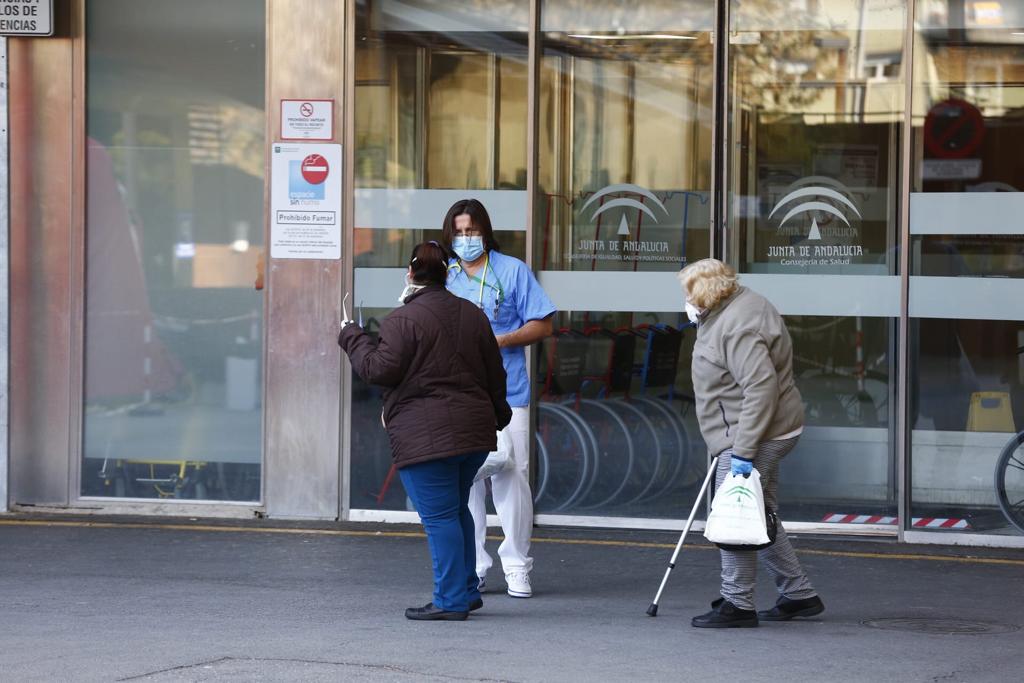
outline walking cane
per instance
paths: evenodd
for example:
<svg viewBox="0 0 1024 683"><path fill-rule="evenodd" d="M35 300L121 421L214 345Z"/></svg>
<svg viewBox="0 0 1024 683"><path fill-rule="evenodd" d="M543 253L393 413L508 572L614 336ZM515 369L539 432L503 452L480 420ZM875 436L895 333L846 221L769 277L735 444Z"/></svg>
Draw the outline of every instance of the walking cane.
<svg viewBox="0 0 1024 683"><path fill-rule="evenodd" d="M716 470L718 455L712 459L709 469L681 535L673 553L656 595L646 613L652 617L657 616L659 602L671 572L675 567L676 560L686 538L710 480Z"/></svg>

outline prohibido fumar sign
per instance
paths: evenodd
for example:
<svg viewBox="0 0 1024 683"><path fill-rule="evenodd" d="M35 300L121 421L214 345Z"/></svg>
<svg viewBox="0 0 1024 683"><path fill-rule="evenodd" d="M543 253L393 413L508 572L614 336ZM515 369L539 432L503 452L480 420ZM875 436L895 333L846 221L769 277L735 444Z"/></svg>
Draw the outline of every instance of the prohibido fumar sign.
<svg viewBox="0 0 1024 683"><path fill-rule="evenodd" d="M49 36L53 34L53 0L0 0L0 36Z"/></svg>

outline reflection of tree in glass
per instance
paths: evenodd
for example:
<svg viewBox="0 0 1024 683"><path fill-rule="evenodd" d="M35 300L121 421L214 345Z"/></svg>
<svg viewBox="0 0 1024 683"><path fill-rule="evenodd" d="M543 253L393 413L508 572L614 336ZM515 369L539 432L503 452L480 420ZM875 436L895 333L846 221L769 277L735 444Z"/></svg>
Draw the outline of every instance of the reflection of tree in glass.
<svg viewBox="0 0 1024 683"><path fill-rule="evenodd" d="M222 164L235 168L251 176L262 180L264 169L264 156L265 122L263 110L232 102L222 104L218 108L222 124Z"/></svg>
<svg viewBox="0 0 1024 683"><path fill-rule="evenodd" d="M800 16L799 29L750 32L734 36L730 59L732 72L741 89L741 101L746 105L772 110L796 112L822 98L826 89L806 86L811 83L831 82L843 77L841 63L848 39L844 32L830 29L824 17L818 13ZM780 3L776 0L745 0L735 3L742 15L742 26L786 28L787 23L779 19Z"/></svg>
<svg viewBox="0 0 1024 683"><path fill-rule="evenodd" d="M149 128L143 128L130 138L122 129L112 136L109 150L116 177L123 183L130 172L140 185L149 185L167 187L173 179L173 168L149 163L129 163L129 156L133 159L138 156L140 150L172 150L173 141L167 133Z"/></svg>

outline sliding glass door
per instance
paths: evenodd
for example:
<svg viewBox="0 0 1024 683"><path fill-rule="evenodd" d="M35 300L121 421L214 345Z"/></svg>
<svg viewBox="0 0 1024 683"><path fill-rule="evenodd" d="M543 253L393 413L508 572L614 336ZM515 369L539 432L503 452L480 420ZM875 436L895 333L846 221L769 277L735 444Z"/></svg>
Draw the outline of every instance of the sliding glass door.
<svg viewBox="0 0 1024 683"><path fill-rule="evenodd" d="M489 212L502 252L522 259L525 255L526 215L527 50L528 0L362 0L356 2L355 163L354 287L352 302L360 320L371 334L377 332L379 320L396 306L413 246L426 239L440 239L441 221L456 200L472 197L481 200ZM350 507L371 510L410 510L400 481L391 467L390 446L380 424L381 390L353 376L351 402Z"/></svg>
<svg viewBox="0 0 1024 683"><path fill-rule="evenodd" d="M767 296L784 315L794 342L794 373L806 406L806 428L797 448L787 459L780 485L781 517L794 521L883 525L896 531L897 484L894 440L896 329L900 302L898 269L900 134L904 99L903 64L905 9L902 2L818 2L811 0L731 0L729 7L727 94L725 98L726 256L741 274L741 283Z"/></svg>
<svg viewBox="0 0 1024 683"><path fill-rule="evenodd" d="M547 0L541 3L539 106L539 164L534 217L534 262L540 281L557 306L556 334L539 345L534 375L536 419L536 513L596 517L677 518L686 514L706 467L706 453L695 422L688 360L695 332L682 313L683 299L675 274L685 263L710 255L710 238L714 4L712 0L663 1L638 3L590 2L585 12L572 0Z"/></svg>
<svg viewBox="0 0 1024 683"><path fill-rule="evenodd" d="M913 144L909 224L910 240L910 472L911 528L946 533L1024 535L1024 324L1024 172L1020 164L1020 150L1024 148L1024 7L1017 3L918 2L914 39Z"/></svg>

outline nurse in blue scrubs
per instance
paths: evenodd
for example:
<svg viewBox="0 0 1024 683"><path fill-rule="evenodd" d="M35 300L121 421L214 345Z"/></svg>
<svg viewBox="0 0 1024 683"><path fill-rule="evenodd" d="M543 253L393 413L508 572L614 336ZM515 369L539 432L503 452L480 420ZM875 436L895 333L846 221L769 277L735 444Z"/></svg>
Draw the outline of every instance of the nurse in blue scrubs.
<svg viewBox="0 0 1024 683"><path fill-rule="evenodd" d="M528 410L530 391L524 348L552 334L552 318L556 309L527 265L522 261L500 252L487 211L477 199L457 201L449 210L443 223L443 242L456 256L449 264L447 286L449 291L478 305L488 318L500 347L507 376L507 399L513 413L511 422L505 429L513 446L513 466L491 477L492 498L504 533L504 539L498 550L509 596L521 598L532 597L530 543L533 521L532 497L527 477L529 460ZM475 524L477 551L476 560L481 592L485 589L487 573L493 562L485 547L486 524L485 481L478 481L472 488L469 505Z"/></svg>

